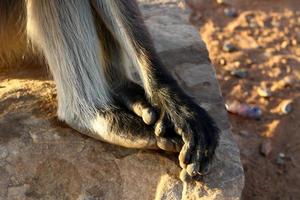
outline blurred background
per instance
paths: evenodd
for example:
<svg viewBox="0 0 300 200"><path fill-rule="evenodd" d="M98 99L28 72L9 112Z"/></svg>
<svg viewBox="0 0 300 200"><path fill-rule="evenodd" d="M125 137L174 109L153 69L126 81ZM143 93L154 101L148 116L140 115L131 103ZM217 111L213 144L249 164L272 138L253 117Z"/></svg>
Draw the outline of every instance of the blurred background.
<svg viewBox="0 0 300 200"><path fill-rule="evenodd" d="M215 67L227 107L231 114L229 115L235 139L240 147L242 161L246 177L246 183L242 198L247 200L258 199L300 199L300 87L299 83L300 77L300 0L186 0L192 10L190 21L199 28L199 32L206 43L212 61Z"/></svg>

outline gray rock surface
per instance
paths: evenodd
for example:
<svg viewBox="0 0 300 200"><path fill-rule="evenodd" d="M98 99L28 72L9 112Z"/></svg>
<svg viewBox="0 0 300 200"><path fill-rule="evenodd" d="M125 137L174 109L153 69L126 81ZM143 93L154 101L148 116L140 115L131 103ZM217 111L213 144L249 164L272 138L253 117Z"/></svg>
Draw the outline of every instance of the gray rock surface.
<svg viewBox="0 0 300 200"><path fill-rule="evenodd" d="M183 87L191 92L194 96L211 114L217 122L222 131L221 140L211 174L206 177L203 183L182 183L178 178L180 171L177 161L176 155L153 151L147 151L128 149L104 143L82 135L56 120L55 113L56 108L54 82L40 77L40 72L30 69L24 69L24 73L14 73L10 76L0 74L0 199L7 200L63 199L94 200L100 199L111 200L122 199L126 200L155 199L171 200L176 199L239 199L244 185L244 176L240 161L238 148L232 138L228 121L221 94L215 76L214 70L210 63L205 45L199 37L198 33L188 22L188 12L178 6L180 2L176 0L139 0L141 8L160 55L164 62Z"/></svg>

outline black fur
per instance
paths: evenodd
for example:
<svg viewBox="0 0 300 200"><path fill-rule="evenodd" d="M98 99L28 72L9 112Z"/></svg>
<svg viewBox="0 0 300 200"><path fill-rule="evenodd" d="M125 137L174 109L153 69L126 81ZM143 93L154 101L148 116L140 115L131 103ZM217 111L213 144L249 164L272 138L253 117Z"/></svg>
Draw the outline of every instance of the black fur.
<svg viewBox="0 0 300 200"><path fill-rule="evenodd" d="M179 157L181 166L186 169L191 176L195 176L199 174L204 174L207 169L208 164L211 162L217 146L219 137L219 130L215 123L205 110L198 105L195 101L180 88L174 79L166 69L159 58L154 48L154 46L150 36L145 26L136 2L132 0L116 0L123 15L127 19L123 20L127 23L128 33L130 33L137 52L141 54L146 54L149 64L140 66L143 71L147 74L147 80L151 91L147 91L150 98L150 102L159 109L162 114L166 115L169 120L175 127L177 134L181 135L184 142L185 143Z"/></svg>

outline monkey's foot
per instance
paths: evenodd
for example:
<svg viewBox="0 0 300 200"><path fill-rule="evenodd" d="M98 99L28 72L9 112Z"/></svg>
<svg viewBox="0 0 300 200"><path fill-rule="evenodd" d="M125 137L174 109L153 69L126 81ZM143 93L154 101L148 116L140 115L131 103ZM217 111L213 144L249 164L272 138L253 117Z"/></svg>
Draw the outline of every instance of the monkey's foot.
<svg viewBox="0 0 300 200"><path fill-rule="evenodd" d="M205 110L198 105L188 96L179 90L172 91L172 88L165 88L156 93L154 98L155 102L154 103L159 106L161 115L155 126L155 134L158 136L163 136L167 133L168 127L174 127L175 132L182 137L184 144L179 156L179 161L180 165L186 173L185 174L196 180L208 173L209 165L212 161L215 150L218 144L219 135L219 131L215 123Z"/></svg>
<svg viewBox="0 0 300 200"><path fill-rule="evenodd" d="M116 99L115 100L127 107L127 108L133 112L138 116L142 118L145 124L150 125L154 124L157 120L157 113L156 111L148 101L145 95L144 89L140 86L137 84L133 82L128 82L127 84L117 89L114 90Z"/></svg>
<svg viewBox="0 0 300 200"><path fill-rule="evenodd" d="M77 130L82 133L97 139L113 144L129 148L154 149L161 149L166 151L175 152L179 152L183 145L182 139L178 136L173 135L173 137L158 137L154 134L154 130L153 126L146 125L143 121L143 119L139 117L127 109L121 106L115 105L110 108L103 109L98 112L92 119L87 122L83 119L78 118L78 119L70 121L66 121L71 127Z"/></svg>

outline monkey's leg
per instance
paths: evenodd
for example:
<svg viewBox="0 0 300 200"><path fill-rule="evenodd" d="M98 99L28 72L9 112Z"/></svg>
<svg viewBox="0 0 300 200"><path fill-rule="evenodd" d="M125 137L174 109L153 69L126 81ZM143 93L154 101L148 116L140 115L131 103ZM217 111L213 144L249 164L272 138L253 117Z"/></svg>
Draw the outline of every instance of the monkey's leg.
<svg viewBox="0 0 300 200"><path fill-rule="evenodd" d="M126 56L119 43L113 36L111 32L107 28L100 17L95 12L94 14L96 21L97 29L101 43L102 48L105 53L105 60L104 73L109 86L116 101L124 106L131 111L133 111L136 115L141 117L146 124L152 124L157 121L156 113L151 104L148 103L148 99L146 97L144 89L139 85L131 80L130 79L127 71L126 70ZM168 134L163 137L157 136L156 137L159 147L168 151L169 147L174 145L170 145L170 141L178 141L177 148L178 151L182 140L178 135L174 134ZM169 130L170 133L174 132L174 130Z"/></svg>
<svg viewBox="0 0 300 200"><path fill-rule="evenodd" d="M195 177L199 174L206 173L208 166L212 159L218 143L218 133L219 131L214 122L204 109L199 106L196 102L183 91L172 77L167 71L160 60L155 50L152 42L144 24L136 2L133 0L91 0L92 4L121 45L123 49L136 67L140 70L146 92L151 102L160 108L162 114L174 124L177 133L181 136L185 143L179 155L180 164L191 176Z"/></svg>
<svg viewBox="0 0 300 200"><path fill-rule="evenodd" d="M155 109L149 104L145 94L144 90L141 86L129 79L128 74L129 73L126 69L126 65L125 56L119 43L115 39L101 19L95 12L94 15L95 19L95 23L97 26L97 30L101 44L102 51L105 52L105 55L103 63L105 64L104 69L104 73L112 94L115 98L115 100L119 102L125 106L130 110L143 119L146 124L151 125L157 121L157 115Z"/></svg>
<svg viewBox="0 0 300 200"><path fill-rule="evenodd" d="M30 38L42 51L48 63L57 87L58 99L58 117L66 122L72 127L90 136L110 143L132 148L159 148L161 142L154 137L151 128L145 125L140 118L133 114L126 112L126 110L114 102L109 93L103 70L103 52L100 48L100 42L98 38L90 5L89 0L58 0L52 1L32 0L28 0L26 5L27 9L27 31ZM176 141L172 144L173 150L176 149Z"/></svg>

